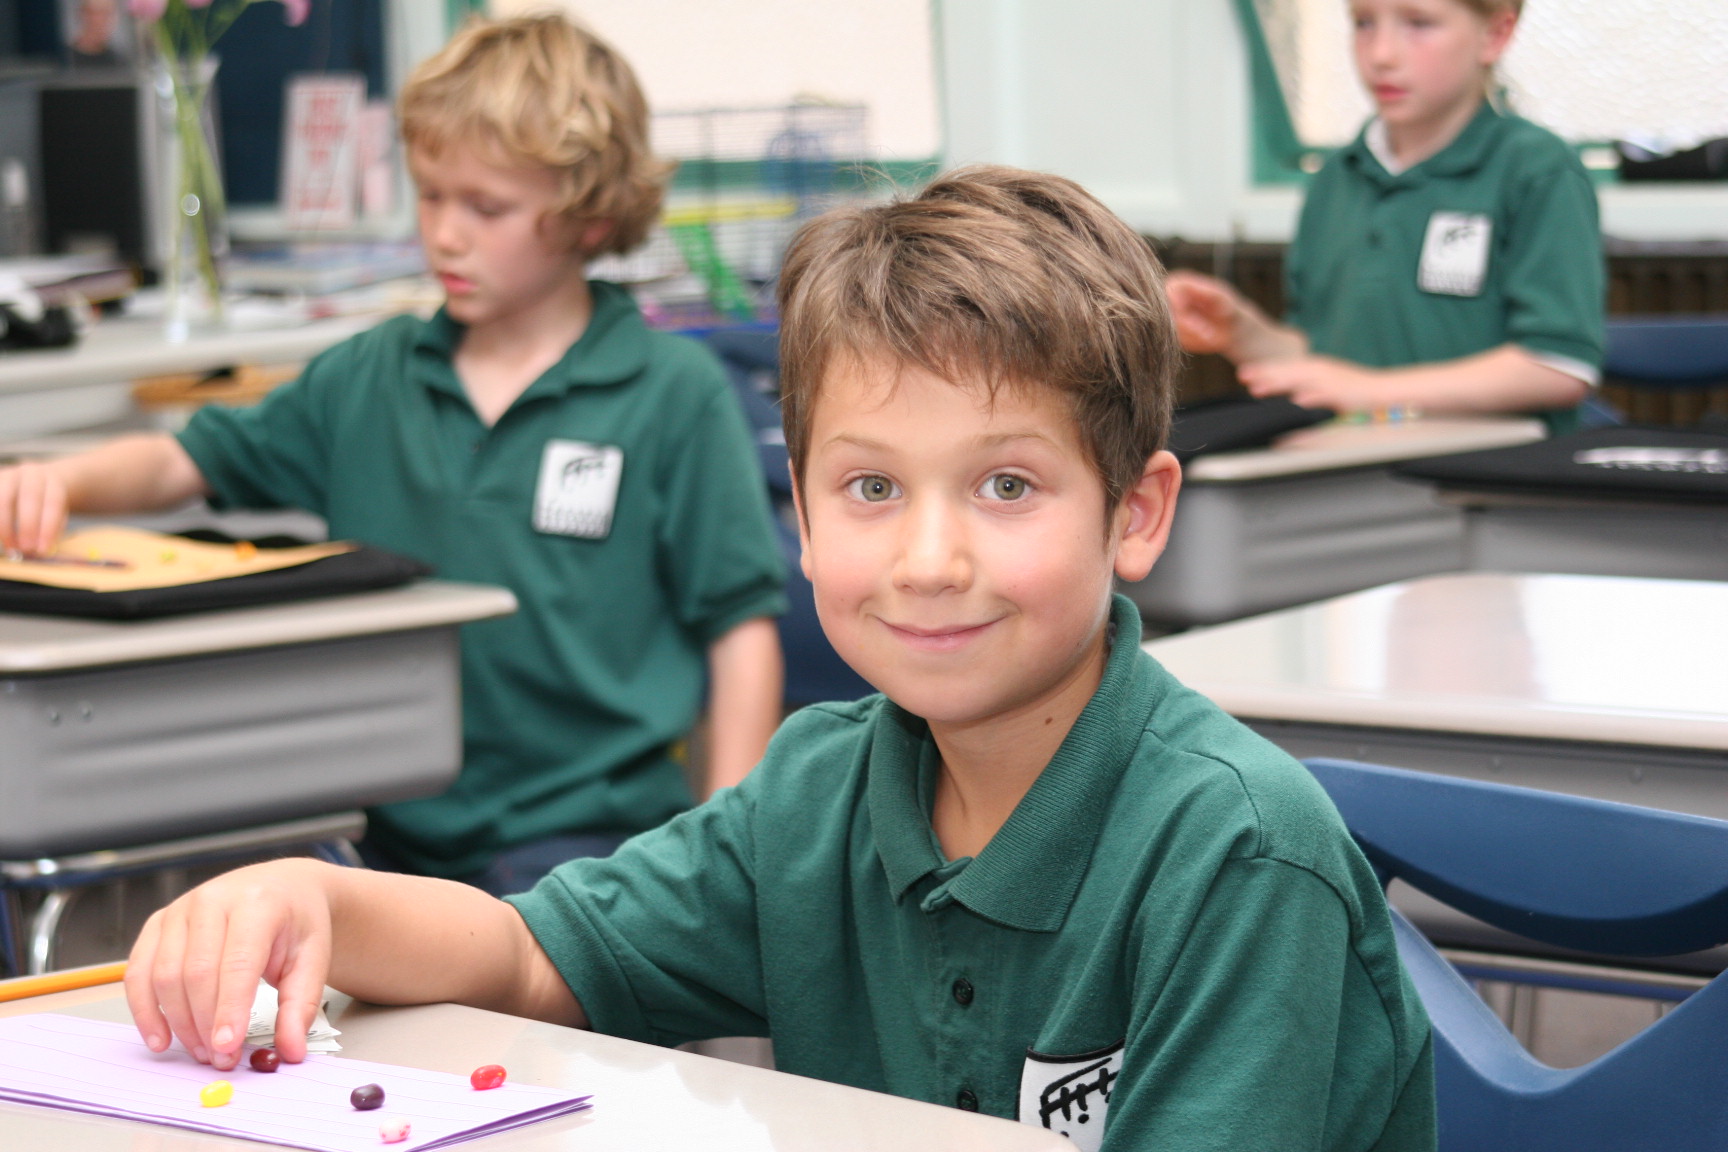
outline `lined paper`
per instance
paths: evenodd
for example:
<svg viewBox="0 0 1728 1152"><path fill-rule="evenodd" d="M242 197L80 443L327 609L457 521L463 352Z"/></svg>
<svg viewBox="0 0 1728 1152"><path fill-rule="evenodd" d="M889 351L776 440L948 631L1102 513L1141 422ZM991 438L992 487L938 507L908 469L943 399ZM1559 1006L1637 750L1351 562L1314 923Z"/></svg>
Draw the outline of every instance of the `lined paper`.
<svg viewBox="0 0 1728 1152"><path fill-rule="evenodd" d="M413 1129L408 1141L387 1147L406 1150L438 1148L588 1108L591 1098L549 1088L511 1083L489 1091L475 1091L465 1078L443 1073L311 1053L302 1064L282 1064L277 1073L254 1072L245 1061L227 1073L202 1065L176 1046L161 1054L151 1053L132 1026L54 1014L0 1018L0 1099L166 1125L324 1152L373 1152L380 1148L379 1124L386 1118L408 1119ZM216 1109L199 1105L199 1089L218 1078L234 1083L233 1102ZM351 1090L375 1082L386 1091L383 1109L359 1112L348 1103Z"/></svg>

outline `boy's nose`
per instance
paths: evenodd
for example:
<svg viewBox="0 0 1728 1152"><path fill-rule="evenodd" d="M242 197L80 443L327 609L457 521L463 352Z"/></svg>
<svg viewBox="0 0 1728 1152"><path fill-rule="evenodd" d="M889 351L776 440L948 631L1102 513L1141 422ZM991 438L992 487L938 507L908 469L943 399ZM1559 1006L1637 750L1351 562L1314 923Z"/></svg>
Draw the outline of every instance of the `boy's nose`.
<svg viewBox="0 0 1728 1152"><path fill-rule="evenodd" d="M911 505L903 522L904 533L894 575L896 585L918 595L932 595L947 591L963 591L970 586L973 568L967 543L963 517L935 499Z"/></svg>
<svg viewBox="0 0 1728 1152"><path fill-rule="evenodd" d="M443 211L433 210L423 215L421 227L423 244L437 251L447 253L459 252L461 245L461 231L453 213Z"/></svg>

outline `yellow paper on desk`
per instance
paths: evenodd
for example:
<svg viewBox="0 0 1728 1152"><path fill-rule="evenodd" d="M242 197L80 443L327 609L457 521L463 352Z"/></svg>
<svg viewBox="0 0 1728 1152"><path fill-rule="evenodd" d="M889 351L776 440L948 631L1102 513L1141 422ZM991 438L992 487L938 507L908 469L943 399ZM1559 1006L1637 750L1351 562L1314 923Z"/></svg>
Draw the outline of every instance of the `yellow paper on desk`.
<svg viewBox="0 0 1728 1152"><path fill-rule="evenodd" d="M288 548L258 549L249 544L216 544L120 526L100 526L63 537L51 560L13 559L0 555L0 579L95 592L119 592L180 586L293 567L356 549L352 542L335 542Z"/></svg>

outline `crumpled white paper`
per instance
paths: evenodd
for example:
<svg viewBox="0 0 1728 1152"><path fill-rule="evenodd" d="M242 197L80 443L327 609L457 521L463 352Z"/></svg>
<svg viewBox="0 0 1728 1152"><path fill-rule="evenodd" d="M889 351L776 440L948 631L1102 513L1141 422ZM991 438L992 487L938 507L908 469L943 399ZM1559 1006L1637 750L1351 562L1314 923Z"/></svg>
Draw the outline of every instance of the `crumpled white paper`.
<svg viewBox="0 0 1728 1152"><path fill-rule="evenodd" d="M261 979L252 1007L246 1040L247 1044L255 1046L273 1046L279 1001L276 989ZM321 1004L308 1031L307 1048L308 1052L333 1053L341 1051L341 1046L336 1038L341 1033L331 1025L326 1014L327 1002Z"/></svg>

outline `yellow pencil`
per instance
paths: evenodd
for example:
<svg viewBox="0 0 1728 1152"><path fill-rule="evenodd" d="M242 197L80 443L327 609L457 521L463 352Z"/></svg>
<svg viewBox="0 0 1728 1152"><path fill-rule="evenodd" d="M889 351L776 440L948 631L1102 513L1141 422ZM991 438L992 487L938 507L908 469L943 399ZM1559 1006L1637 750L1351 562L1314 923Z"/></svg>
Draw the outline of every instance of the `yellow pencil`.
<svg viewBox="0 0 1728 1152"><path fill-rule="evenodd" d="M0 1002L8 1001L116 982L124 978L126 962L114 962L47 973L42 975L0 980Z"/></svg>

